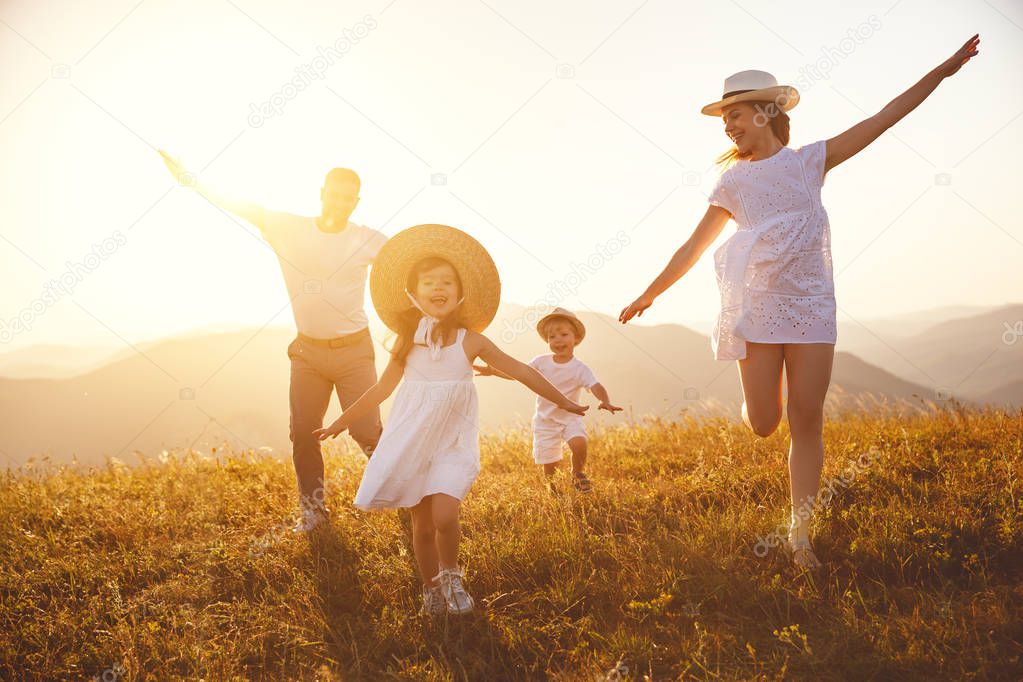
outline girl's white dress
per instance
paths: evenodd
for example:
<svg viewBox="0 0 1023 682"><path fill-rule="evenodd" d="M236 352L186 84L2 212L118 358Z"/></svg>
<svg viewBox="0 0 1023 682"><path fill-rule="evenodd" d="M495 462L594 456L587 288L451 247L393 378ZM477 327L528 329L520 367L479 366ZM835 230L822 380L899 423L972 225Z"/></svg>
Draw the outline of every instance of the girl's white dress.
<svg viewBox="0 0 1023 682"><path fill-rule="evenodd" d="M456 342L441 349L435 360L426 346L415 345L407 356L403 379L380 439L367 465L354 501L355 506L365 510L414 506L429 494L444 493L462 501L480 471L478 403L471 364L462 349L466 331L463 327L457 331Z"/></svg>
<svg viewBox="0 0 1023 682"><path fill-rule="evenodd" d="M820 196L824 178L826 141L820 141L795 149L784 147L766 160L736 162L721 175L709 198L711 204L723 207L732 214L738 229L713 255L721 297L721 308L710 339L717 360L738 360L746 357L746 341L765 343L836 343L837 331L829 221Z"/></svg>

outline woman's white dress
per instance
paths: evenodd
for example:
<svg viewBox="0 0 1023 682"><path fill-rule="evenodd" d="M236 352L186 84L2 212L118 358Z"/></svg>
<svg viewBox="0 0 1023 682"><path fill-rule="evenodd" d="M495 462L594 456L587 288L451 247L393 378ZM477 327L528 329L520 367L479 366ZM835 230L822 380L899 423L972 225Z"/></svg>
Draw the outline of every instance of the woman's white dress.
<svg viewBox="0 0 1023 682"><path fill-rule="evenodd" d="M366 467L353 504L362 510L413 507L427 495L444 493L462 501L479 473L479 432L478 403L471 365L462 347L466 329L458 329L455 343L442 348L437 359L433 359L425 346L415 345L407 356L403 379L378 444Z"/></svg>
<svg viewBox="0 0 1023 682"><path fill-rule="evenodd" d="M721 299L721 308L710 339L716 360L736 360L746 358L746 342L773 343L836 343L837 331L829 221L820 196L824 180L826 141L820 141L795 149L784 147L766 160L736 162L721 175L709 198L710 203L727 209L734 218L738 230L713 254Z"/></svg>

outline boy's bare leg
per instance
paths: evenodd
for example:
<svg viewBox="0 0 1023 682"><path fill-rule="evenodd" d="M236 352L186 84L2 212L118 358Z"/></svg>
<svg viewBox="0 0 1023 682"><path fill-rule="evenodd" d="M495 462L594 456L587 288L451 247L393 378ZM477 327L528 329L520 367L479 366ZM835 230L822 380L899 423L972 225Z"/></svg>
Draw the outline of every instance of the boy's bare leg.
<svg viewBox="0 0 1023 682"><path fill-rule="evenodd" d="M585 473L585 466L587 458L587 438L580 436L570 438L568 442L572 455L572 466L573 474L580 474Z"/></svg>

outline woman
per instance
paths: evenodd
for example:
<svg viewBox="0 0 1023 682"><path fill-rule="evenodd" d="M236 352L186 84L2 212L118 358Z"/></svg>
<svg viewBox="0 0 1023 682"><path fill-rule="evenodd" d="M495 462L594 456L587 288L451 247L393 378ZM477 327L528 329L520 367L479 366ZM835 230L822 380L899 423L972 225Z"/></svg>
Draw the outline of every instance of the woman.
<svg viewBox="0 0 1023 682"><path fill-rule="evenodd" d="M722 306L711 338L716 360L737 360L744 398L742 419L758 436L768 437L778 426L782 413L782 369L788 382L787 412L791 435L789 458L791 505L788 547L795 565L810 569L820 567L809 540L809 519L819 487L823 458L823 406L831 374L837 330L828 218L819 197L826 172L858 153L925 100L944 78L951 76L978 53L979 35L974 36L949 58L874 115L833 138L790 150L788 111L799 103L796 88L778 85L771 73L747 70L726 78L723 98L703 108L701 113L720 117L734 146L718 160L727 167L710 196L710 205L693 234L644 293L619 314L622 324L641 313L694 265L731 218L739 229L714 254Z"/></svg>

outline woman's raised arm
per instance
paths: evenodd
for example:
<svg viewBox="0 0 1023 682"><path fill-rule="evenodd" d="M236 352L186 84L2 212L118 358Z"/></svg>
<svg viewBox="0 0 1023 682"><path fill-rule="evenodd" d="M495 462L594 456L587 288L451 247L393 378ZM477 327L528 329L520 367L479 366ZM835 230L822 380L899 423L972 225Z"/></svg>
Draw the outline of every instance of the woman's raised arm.
<svg viewBox="0 0 1023 682"><path fill-rule="evenodd" d="M978 54L979 34L972 37L951 57L927 74L913 86L897 97L876 114L827 141L826 146L825 172L855 155L871 143L885 131L904 117L926 99L936 88L942 80L956 73L965 63Z"/></svg>

